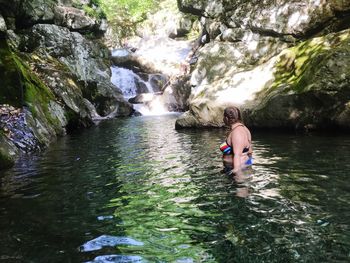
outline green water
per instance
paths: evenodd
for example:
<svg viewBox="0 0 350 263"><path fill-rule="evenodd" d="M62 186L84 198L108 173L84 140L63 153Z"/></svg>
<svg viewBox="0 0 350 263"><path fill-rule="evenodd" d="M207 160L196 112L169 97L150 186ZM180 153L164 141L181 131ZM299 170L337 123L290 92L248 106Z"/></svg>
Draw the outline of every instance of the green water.
<svg viewBox="0 0 350 263"><path fill-rule="evenodd" d="M174 131L175 115L158 117L139 117L107 121L94 128L61 139L41 155L23 159L12 169L0 174L0 262L176 262L180 263L201 262L350 262L350 188L349 183L350 135L303 135L253 132L255 163L253 170L242 183L237 183L233 178L222 173L222 164L218 146L224 137L224 130L196 130Z"/></svg>

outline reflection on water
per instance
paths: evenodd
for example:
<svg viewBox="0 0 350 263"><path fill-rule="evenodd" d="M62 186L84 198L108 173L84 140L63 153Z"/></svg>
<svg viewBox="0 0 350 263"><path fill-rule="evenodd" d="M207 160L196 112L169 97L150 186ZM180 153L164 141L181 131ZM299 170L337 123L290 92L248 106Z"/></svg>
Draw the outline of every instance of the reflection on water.
<svg viewBox="0 0 350 263"><path fill-rule="evenodd" d="M350 170L349 136L318 136L254 133L254 167L245 174L244 180L236 180L224 174L218 146L224 136L224 130L194 130L174 131L175 114L161 117L140 117L102 122L99 126L79 134L68 136L60 140L41 156L24 159L12 169L2 173L0 198L0 259L9 262L314 262L348 262L350 255L350 214L349 210L350 194L347 177Z"/></svg>

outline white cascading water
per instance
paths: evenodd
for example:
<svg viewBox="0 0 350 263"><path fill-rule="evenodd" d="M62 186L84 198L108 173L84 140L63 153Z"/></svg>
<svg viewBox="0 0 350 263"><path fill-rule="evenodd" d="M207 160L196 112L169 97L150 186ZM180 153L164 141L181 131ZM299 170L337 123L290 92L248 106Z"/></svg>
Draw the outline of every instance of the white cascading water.
<svg viewBox="0 0 350 263"><path fill-rule="evenodd" d="M169 76L173 76L182 74L181 64L187 57L191 50L191 46L190 41L180 41L168 38L150 37L140 39L135 37L135 41L130 40L129 44L137 49L132 55L139 57L141 60L150 62L154 67L158 71ZM141 82L145 84L149 93L143 94L142 96L146 102L143 104L134 104L134 108L143 115L159 115L169 113L162 100L162 96L153 94L152 87L148 81L144 81L136 74L133 71L115 66L111 68L112 72L111 82L120 89L121 89L126 99L132 98L138 95L137 86L137 82ZM120 49L112 51L112 56L127 59L130 54L127 50Z"/></svg>
<svg viewBox="0 0 350 263"><path fill-rule="evenodd" d="M137 92L135 80L135 75L131 70L123 68L117 67L111 67L112 74L111 78L111 82L122 91L124 97L127 99L137 96Z"/></svg>
<svg viewBox="0 0 350 263"><path fill-rule="evenodd" d="M146 93L146 98L147 104L134 104L134 109L139 112L143 115L160 115L164 114L169 113L165 106L163 104L159 96L155 96L153 89L150 83L141 79L140 77L131 70L124 68L113 66L111 68L112 74L111 78L111 82L122 91L124 97L127 100L136 96L137 95L137 88L135 80L145 84L149 93Z"/></svg>

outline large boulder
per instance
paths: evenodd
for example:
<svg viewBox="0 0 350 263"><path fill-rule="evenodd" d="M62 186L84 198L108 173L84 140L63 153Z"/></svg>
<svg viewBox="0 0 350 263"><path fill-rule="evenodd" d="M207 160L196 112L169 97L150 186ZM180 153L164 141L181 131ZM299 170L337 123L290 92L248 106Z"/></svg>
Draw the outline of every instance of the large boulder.
<svg viewBox="0 0 350 263"><path fill-rule="evenodd" d="M19 8L16 12L16 23L17 27L22 28L26 28L31 26L37 23L44 23L53 22L54 16L54 9L56 4L57 4L55 0L23 0L19 6Z"/></svg>
<svg viewBox="0 0 350 263"><path fill-rule="evenodd" d="M247 122L253 126L264 127L275 127L298 128L307 129L340 127L346 129L350 129L349 101L350 103L350 29L339 33L313 39L300 44L293 48L286 50L279 55L274 72L274 82L268 86L258 95L254 107L247 108Z"/></svg>
<svg viewBox="0 0 350 263"><path fill-rule="evenodd" d="M112 84L110 80L111 74L107 60L109 51L86 39L79 32L71 32L66 28L53 25L47 25L39 24L34 26L23 48L28 52L35 52L44 58L50 56L54 57L69 68L69 69L81 83L82 93L84 97L94 104L98 113L103 116L106 116L113 113L113 115L129 115L132 111L131 105L125 101L120 90Z"/></svg>
<svg viewBox="0 0 350 263"><path fill-rule="evenodd" d="M54 10L54 21L56 25L62 26L67 28L73 31L79 31L83 32L90 31L98 31L100 27L101 22L94 18L87 15L84 10L78 9L73 7L61 6L56 6Z"/></svg>
<svg viewBox="0 0 350 263"><path fill-rule="evenodd" d="M235 1L234 4L219 0L213 1L198 1L178 0L180 11L198 15L211 41L197 52L199 59L193 70L190 82L192 88L189 100L189 111L178 119L176 124L178 128L184 127L223 126L222 112L225 107L231 104L242 107L247 123L252 126L261 127L311 128L348 127L348 77L348 30L337 34L331 33L349 28L348 20L350 7L349 1L308 1L302 0L280 1L278 6L272 1Z"/></svg>
<svg viewBox="0 0 350 263"><path fill-rule="evenodd" d="M211 66L212 70L206 72L204 68L203 76L193 89L190 98L190 110L176 121L177 128L196 126L223 126L222 115L223 110L226 106L233 105L240 106L243 110L244 116L247 124L253 127L300 128L327 128L338 127L349 128L349 107L350 93L349 57L350 29L338 33L334 33L303 42L294 47L286 49L266 62L255 67L250 67L246 70L237 71L235 67L231 68L229 60L221 57L221 63L217 62ZM226 65L224 61L228 61Z"/></svg>

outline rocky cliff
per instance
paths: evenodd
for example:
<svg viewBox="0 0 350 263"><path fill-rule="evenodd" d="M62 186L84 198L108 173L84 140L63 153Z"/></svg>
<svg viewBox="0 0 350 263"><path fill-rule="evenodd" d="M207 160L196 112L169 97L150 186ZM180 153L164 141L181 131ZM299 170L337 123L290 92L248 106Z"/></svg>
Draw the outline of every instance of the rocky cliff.
<svg viewBox="0 0 350 263"><path fill-rule="evenodd" d="M215 126L219 127L223 125L222 114L224 108L232 104L240 107L243 111L245 121L250 127L299 129L350 128L350 60L350 2L346 0L295 0L291 1L281 0L250 0L226 1L218 0L210 1L202 0L198 1L178 0L179 9L183 12L197 15L208 37L207 42L197 53L198 61L191 74L190 84L192 88L189 103L189 110L176 121L177 128Z"/></svg>
<svg viewBox="0 0 350 263"><path fill-rule="evenodd" d="M18 155L42 149L58 136L62 135L71 129L90 126L97 119L119 116L128 116L133 112L130 104L124 100L120 90L111 84L110 79L109 50L102 45L100 39L106 30L104 19L88 16L83 10L73 7L71 1L39 0L20 0L10 1L0 0L0 77L2 81L0 92L0 169L11 166Z"/></svg>

